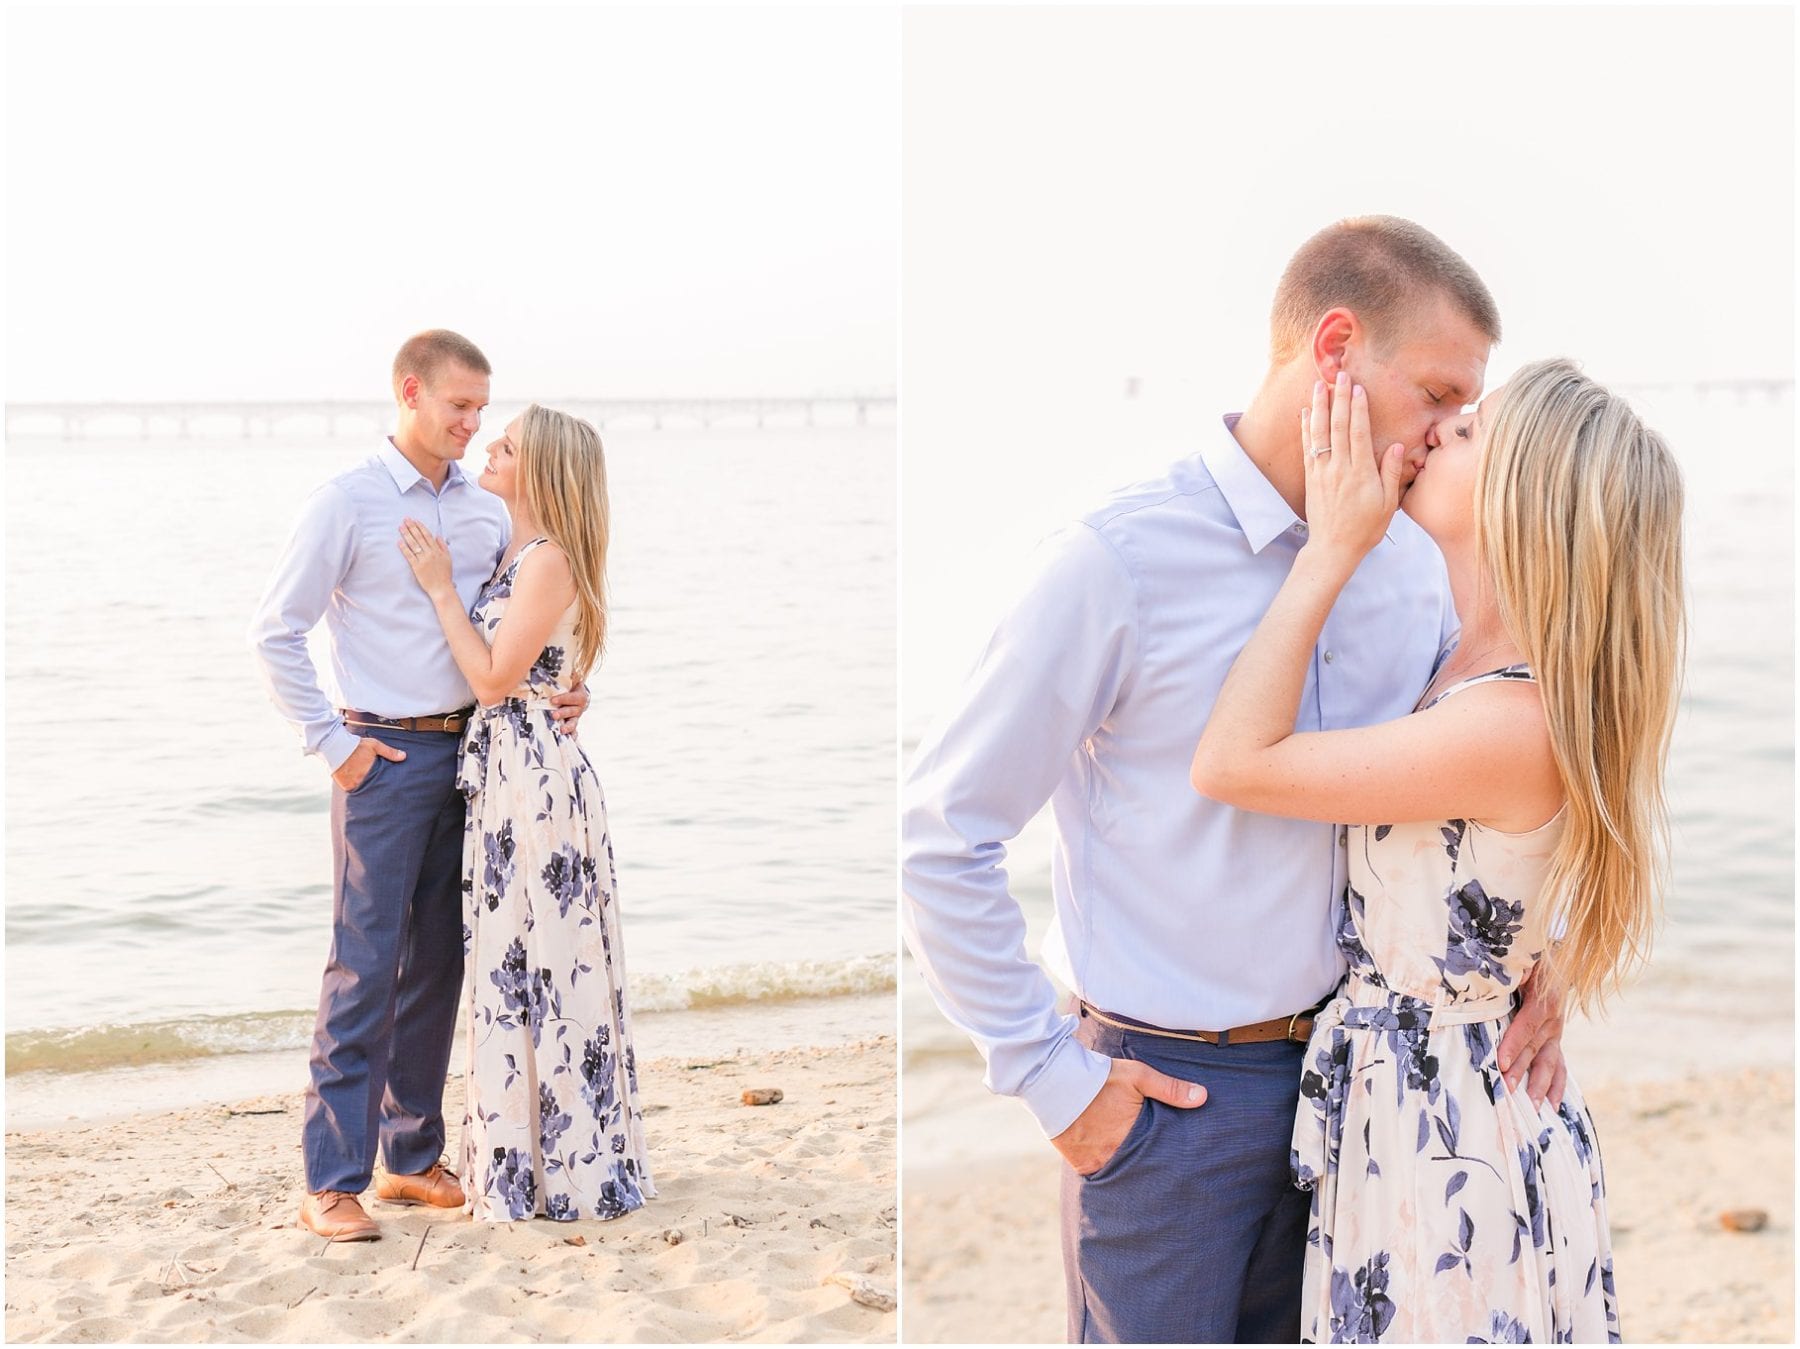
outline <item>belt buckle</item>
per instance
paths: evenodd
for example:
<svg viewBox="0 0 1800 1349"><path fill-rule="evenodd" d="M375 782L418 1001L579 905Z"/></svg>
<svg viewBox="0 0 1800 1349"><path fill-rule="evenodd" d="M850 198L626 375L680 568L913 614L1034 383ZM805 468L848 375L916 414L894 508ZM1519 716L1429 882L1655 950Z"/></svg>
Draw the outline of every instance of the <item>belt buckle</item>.
<svg viewBox="0 0 1800 1349"><path fill-rule="evenodd" d="M1305 1012L1297 1012L1290 1017L1289 1024L1285 1038L1291 1042L1300 1042L1295 1035L1296 1026L1298 1021Z"/></svg>

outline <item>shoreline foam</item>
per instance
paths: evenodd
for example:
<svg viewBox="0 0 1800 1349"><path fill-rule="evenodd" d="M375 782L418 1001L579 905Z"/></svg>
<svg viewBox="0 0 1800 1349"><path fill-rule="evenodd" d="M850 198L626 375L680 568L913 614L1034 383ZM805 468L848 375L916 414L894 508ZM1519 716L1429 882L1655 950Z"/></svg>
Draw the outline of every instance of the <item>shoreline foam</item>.
<svg viewBox="0 0 1800 1349"><path fill-rule="evenodd" d="M307 1079L307 1047L313 1017L307 1013L303 1038L277 1049L212 1054L184 1060L126 1064L85 1071L29 1071L7 1076L5 1098L6 1126L9 1132L63 1127L72 1120L85 1125L201 1103L223 1103L249 1096L301 1090ZM655 1012L635 1017L634 1034L641 1060L709 1057L721 1052L719 1046L745 1046L752 1052L831 1046L895 1034L894 1002L890 994L866 993L817 998L792 998L704 1006L688 1010Z"/></svg>
<svg viewBox="0 0 1800 1349"><path fill-rule="evenodd" d="M6 1037L6 1077L33 1072L81 1072L154 1063L170 1063L220 1055L304 1048L310 1040L315 1012L309 1008L174 1016L143 1021L9 1031ZM632 1013L638 1017L705 1008L876 994L894 990L896 961L891 953L830 960L766 961L631 977Z"/></svg>

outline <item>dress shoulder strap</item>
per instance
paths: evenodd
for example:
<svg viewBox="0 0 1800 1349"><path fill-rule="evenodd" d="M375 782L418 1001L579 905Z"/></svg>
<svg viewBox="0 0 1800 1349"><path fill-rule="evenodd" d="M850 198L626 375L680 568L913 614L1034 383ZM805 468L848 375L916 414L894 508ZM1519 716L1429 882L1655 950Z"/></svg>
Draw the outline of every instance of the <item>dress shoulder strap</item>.
<svg viewBox="0 0 1800 1349"><path fill-rule="evenodd" d="M527 554L540 545L549 541L547 536L538 536L527 543L515 554L512 560L505 568L505 572L515 572L523 559Z"/></svg>
<svg viewBox="0 0 1800 1349"><path fill-rule="evenodd" d="M1453 694L1484 683L1512 680L1535 682L1535 677L1527 664L1519 663L1500 669L1469 677L1452 684L1441 691L1426 704L1427 709Z"/></svg>

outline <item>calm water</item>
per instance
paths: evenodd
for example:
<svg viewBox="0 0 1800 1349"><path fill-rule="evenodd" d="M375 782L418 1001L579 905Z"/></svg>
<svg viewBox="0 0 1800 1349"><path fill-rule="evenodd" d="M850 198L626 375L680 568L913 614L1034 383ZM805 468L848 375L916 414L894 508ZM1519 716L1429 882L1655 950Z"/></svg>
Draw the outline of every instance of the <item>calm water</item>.
<svg viewBox="0 0 1800 1349"><path fill-rule="evenodd" d="M1668 785L1674 823L1674 868L1663 924L1648 972L1621 998L1607 1024L1572 1027L1569 1039L1574 1060L1606 1074L1660 1073L1743 1063L1790 1063L1793 1055L1793 873L1794 414L1791 390L1777 398L1671 390L1633 396L1648 421L1668 438L1683 466L1687 494L1686 531L1691 627L1685 694L1672 750ZM908 1064L971 1055L967 1041L940 1018L909 957L902 969L902 1023ZM1008 868L1030 924L1030 950L1037 952L1050 918L1050 835L1046 817L1037 819L1009 851ZM937 708L904 708L907 765Z"/></svg>
<svg viewBox="0 0 1800 1349"><path fill-rule="evenodd" d="M12 443L7 460L7 1071L86 1067L304 1044L329 938L328 776L268 704L244 638L249 616L304 494L375 447L350 439ZM580 738L606 786L635 998L644 1011L880 992L893 987L894 434L890 427L811 430L607 433L614 525L612 634Z"/></svg>

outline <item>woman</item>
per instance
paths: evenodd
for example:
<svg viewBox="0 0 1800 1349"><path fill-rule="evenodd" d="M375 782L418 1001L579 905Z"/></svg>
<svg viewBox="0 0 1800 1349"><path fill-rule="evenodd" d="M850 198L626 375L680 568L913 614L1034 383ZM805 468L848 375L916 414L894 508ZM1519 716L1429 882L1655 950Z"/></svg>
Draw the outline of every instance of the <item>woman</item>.
<svg viewBox="0 0 1800 1349"><path fill-rule="evenodd" d="M1667 447L1623 403L1561 360L1529 365L1471 415L1448 419L1403 505L1443 550L1462 631L1410 717L1364 729L1297 735L1292 729L1324 617L1359 560L1383 538L1400 497L1402 446L1375 460L1362 389L1319 385L1303 421L1309 542L1221 692L1193 760L1194 786L1244 809L1350 824L1348 898L1338 937L1351 969L1315 1022L1294 1135L1294 1179L1313 1194L1301 1327L1307 1340L1420 1342L1607 1341L1619 1339L1602 1171L1592 1122L1572 1081L1559 1107L1537 1106L1499 1074L1494 1055L1520 984L1537 965L1571 1003L1591 1008L1645 952L1665 853L1666 811L1660 783L1676 706L1683 637L1680 477Z"/></svg>
<svg viewBox="0 0 1800 1349"><path fill-rule="evenodd" d="M607 620L603 571L609 531L604 457L596 430L576 418L534 405L518 416L492 446L479 485L504 500L512 520L510 543L470 614L463 611L452 586L448 548L414 520L404 522L399 544L434 605L454 657L481 705L464 739L459 781L469 800L464 850L465 950L469 971L467 1089L462 1170L470 1213L485 1220L613 1218L637 1208L654 1193L648 1168L631 1037L613 862L600 785L583 751L557 728L548 699L581 683L602 654Z"/></svg>

